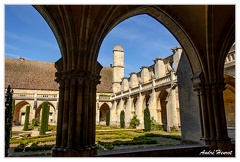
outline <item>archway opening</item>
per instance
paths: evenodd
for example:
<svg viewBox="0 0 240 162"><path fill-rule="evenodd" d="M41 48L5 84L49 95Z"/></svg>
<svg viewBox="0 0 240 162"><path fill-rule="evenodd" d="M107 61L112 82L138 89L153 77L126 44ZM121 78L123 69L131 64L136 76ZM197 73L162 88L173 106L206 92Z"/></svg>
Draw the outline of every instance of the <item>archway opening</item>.
<svg viewBox="0 0 240 162"><path fill-rule="evenodd" d="M100 121L106 121L106 111L111 109L109 107L105 102L100 108Z"/></svg>
<svg viewBox="0 0 240 162"><path fill-rule="evenodd" d="M164 91L160 93L159 98L161 108L160 112L161 112L160 116L163 129L165 130L163 131L167 131L167 103L166 99L168 95L169 94L165 91Z"/></svg>
<svg viewBox="0 0 240 162"><path fill-rule="evenodd" d="M225 112L226 121L228 133L228 135L231 139L232 143L235 143L235 117L236 119L235 111L236 113L235 104L235 43L234 43L227 55L225 59L224 66L224 79L226 86L225 84L225 89L223 92L223 97Z"/></svg>
<svg viewBox="0 0 240 162"><path fill-rule="evenodd" d="M48 121L49 125L56 125L57 116L55 107L54 106L51 102L48 102L49 107L50 106L49 112L49 116L48 120L49 119ZM42 110L42 104L40 104L36 111L36 118L40 119L39 120L39 121L41 120Z"/></svg>
<svg viewBox="0 0 240 162"><path fill-rule="evenodd" d="M22 102L17 103L14 108L13 121L13 125L15 126L24 125L26 112L26 106L30 106L30 104L29 103L25 101L20 101ZM30 109L30 114L31 112L31 107Z"/></svg>

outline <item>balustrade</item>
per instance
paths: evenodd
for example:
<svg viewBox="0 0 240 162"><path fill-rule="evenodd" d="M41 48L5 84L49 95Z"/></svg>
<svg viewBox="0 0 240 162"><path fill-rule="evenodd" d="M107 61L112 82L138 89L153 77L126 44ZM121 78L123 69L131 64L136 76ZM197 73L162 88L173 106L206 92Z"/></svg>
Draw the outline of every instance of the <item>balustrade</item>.
<svg viewBox="0 0 240 162"><path fill-rule="evenodd" d="M26 99L30 100L34 100L35 98L35 94L33 93L14 93L13 96L14 99L22 100L26 100ZM57 100L57 94L37 94L37 99L39 100L44 99L49 100L53 100L51 99Z"/></svg>
<svg viewBox="0 0 240 162"><path fill-rule="evenodd" d="M13 99L34 99L34 93L13 93Z"/></svg>

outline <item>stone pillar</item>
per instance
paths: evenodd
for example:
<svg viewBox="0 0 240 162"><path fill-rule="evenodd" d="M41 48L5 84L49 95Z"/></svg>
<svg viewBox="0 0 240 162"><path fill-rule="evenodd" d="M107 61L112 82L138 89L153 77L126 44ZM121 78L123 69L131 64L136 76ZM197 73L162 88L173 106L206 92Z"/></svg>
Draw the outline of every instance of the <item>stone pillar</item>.
<svg viewBox="0 0 240 162"><path fill-rule="evenodd" d="M228 136L226 120L223 99L224 83L202 83L194 84L195 91L198 91L199 107L200 120L201 126L200 124L201 130L201 140L202 140L208 145L210 145L210 149L219 149L227 151L231 151L231 141L229 137ZM194 83L194 79L196 80L194 77L193 81Z"/></svg>
<svg viewBox="0 0 240 162"><path fill-rule="evenodd" d="M110 111L110 125L112 126L113 125L117 125L117 100L114 100L112 106L112 107Z"/></svg>
<svg viewBox="0 0 240 162"><path fill-rule="evenodd" d="M59 91L59 105L58 116L57 129L56 146L51 150L53 151L52 155L54 156L62 157L60 156L69 157L88 156L92 156L97 154L97 147L95 144L96 109L96 86L99 81L99 76L91 73L87 71L73 70L69 70L71 71L59 72L56 73L56 81L60 84Z"/></svg>
<svg viewBox="0 0 240 162"><path fill-rule="evenodd" d="M96 124L97 122L100 126L100 109L99 102L97 102L96 105Z"/></svg>
<svg viewBox="0 0 240 162"><path fill-rule="evenodd" d="M138 127L136 128L140 129L143 129L144 127L144 123L143 110L143 106L142 105L143 101L142 97L143 98L141 93L139 93L139 95L136 105L136 111L137 119L141 120L140 121L140 123Z"/></svg>
<svg viewBox="0 0 240 162"><path fill-rule="evenodd" d="M123 108L124 104L124 100L121 98L118 105L117 106L117 110L116 108L117 111L116 116L117 114L116 118L117 116L117 125L120 126L120 114L123 109L124 111L124 106Z"/></svg>
<svg viewBox="0 0 240 162"><path fill-rule="evenodd" d="M130 121L132 117L131 113L131 109L133 100L129 95L129 98L127 100L125 112L125 125L126 127L130 126Z"/></svg>

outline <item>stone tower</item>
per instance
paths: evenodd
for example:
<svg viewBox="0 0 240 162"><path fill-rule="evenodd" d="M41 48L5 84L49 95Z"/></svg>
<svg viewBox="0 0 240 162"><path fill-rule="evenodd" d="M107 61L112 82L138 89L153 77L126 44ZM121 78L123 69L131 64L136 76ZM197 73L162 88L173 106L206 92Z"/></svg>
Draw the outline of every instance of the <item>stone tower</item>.
<svg viewBox="0 0 240 162"><path fill-rule="evenodd" d="M113 50L113 83L112 85L113 93L119 92L121 89L120 82L121 84L122 79L124 76L124 51L122 47L123 46L117 45L116 44Z"/></svg>

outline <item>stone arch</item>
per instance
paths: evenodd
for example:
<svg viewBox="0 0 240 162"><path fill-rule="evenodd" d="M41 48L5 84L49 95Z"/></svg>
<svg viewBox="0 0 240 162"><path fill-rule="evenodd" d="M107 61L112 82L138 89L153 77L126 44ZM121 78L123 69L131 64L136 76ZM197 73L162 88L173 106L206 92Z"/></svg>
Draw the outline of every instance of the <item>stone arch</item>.
<svg viewBox="0 0 240 162"><path fill-rule="evenodd" d="M21 113L21 109L25 106L29 106L27 105L32 106L26 101L22 101L18 103L17 103L14 108L13 121L13 125L19 125L23 124L22 121L22 117L21 119L22 114ZM31 112L31 107L30 110Z"/></svg>
<svg viewBox="0 0 240 162"><path fill-rule="evenodd" d="M161 119L160 123L162 124L164 130L166 131L167 129L167 122L168 124L167 115L167 100L168 92L166 90L162 91L159 95L159 99L158 99L161 109L160 107L160 112L162 112L158 115L160 115L159 118Z"/></svg>
<svg viewBox="0 0 240 162"><path fill-rule="evenodd" d="M61 116L59 116L58 129L56 146L53 150L53 156L67 156L71 155L78 156L91 156L96 154L95 140L94 136L94 121L92 115L96 114L88 107L94 107L95 97L92 97L95 90L89 88L88 77L93 75L98 77L100 66L97 62L97 57L100 46L104 38L112 28L122 21L132 16L140 14L148 14L163 24L176 38L180 43L184 50L190 63L191 69L193 76L194 87L200 96L201 103L199 103L200 110L201 137L207 145L211 145L213 149L219 149L230 150L229 140L227 137L223 106L223 98L221 81L223 81L223 66L224 58L222 57L230 47L229 42L231 43L234 38L235 20L235 10L234 6L227 7L223 6L203 5L197 8L203 13L198 13L193 6L186 7L178 9L170 6L121 6L90 6L43 6L37 7L39 12L43 15L54 32L60 46L62 54L62 59L58 61L56 66L58 70L57 79L60 83L59 109ZM74 113L76 107L80 109L84 108L81 118L77 118L70 113L72 120L68 120L68 111ZM189 21L187 15L193 13L192 19L196 14L201 22L195 26L195 21ZM76 77L83 80L83 84L80 82L73 82L73 85L69 86L69 82L74 80ZM72 148L87 148L86 150L77 152ZM79 96L80 102L75 102L75 96ZM74 91L74 87L80 85L78 91ZM75 133L74 120L77 124L77 130ZM198 28L201 35L194 34ZM98 80L93 80L95 84ZM83 105L81 100L85 100ZM86 124L81 124L87 120ZM190 24L189 28L185 27ZM205 90L209 91L206 94ZM192 23L185 23L188 21ZM82 138L79 138L80 134Z"/></svg>
<svg viewBox="0 0 240 162"><path fill-rule="evenodd" d="M153 18L160 23L166 27L172 35L176 38L183 48L186 53L190 63L192 72L197 73L203 71L202 66L201 60L199 59L199 55L196 48L187 32L178 24L178 22L171 17L158 6L140 6L140 7L129 10L123 14L117 19L109 25L106 32L104 32L104 37L105 37L107 33L121 22L131 17L143 14L146 14Z"/></svg>
<svg viewBox="0 0 240 162"><path fill-rule="evenodd" d="M100 115L99 119L101 120L99 121L105 121L106 119L106 111L109 110L110 110L110 108L108 104L107 103L103 103L100 108L100 114L98 115Z"/></svg>
<svg viewBox="0 0 240 162"><path fill-rule="evenodd" d="M143 109L144 109L149 106L149 102L148 104L150 97L150 95L148 94L146 94L143 101Z"/></svg>
<svg viewBox="0 0 240 162"><path fill-rule="evenodd" d="M56 122L56 109L52 103L50 102L47 103L50 105L49 118L49 124L55 124ZM35 117L39 119L40 120L41 120L41 116L42 104L40 104L36 110L36 114Z"/></svg>
<svg viewBox="0 0 240 162"><path fill-rule="evenodd" d="M224 103L225 113L226 117L227 127L235 127L235 78L232 76L225 74L224 76L226 84L225 86L226 88L223 92Z"/></svg>
<svg viewBox="0 0 240 162"><path fill-rule="evenodd" d="M136 97L134 97L132 101L133 102L132 105L131 110L131 114L135 115L136 113L136 106L138 98Z"/></svg>

